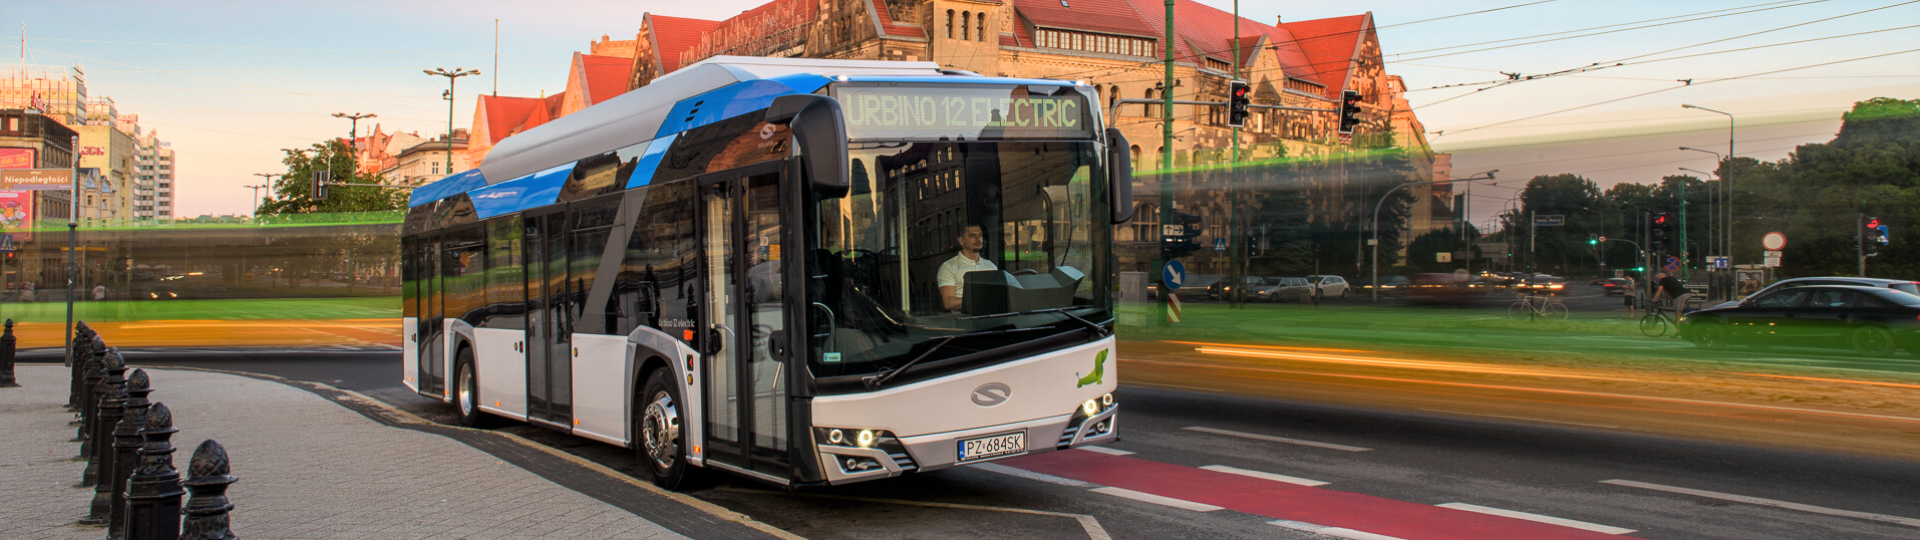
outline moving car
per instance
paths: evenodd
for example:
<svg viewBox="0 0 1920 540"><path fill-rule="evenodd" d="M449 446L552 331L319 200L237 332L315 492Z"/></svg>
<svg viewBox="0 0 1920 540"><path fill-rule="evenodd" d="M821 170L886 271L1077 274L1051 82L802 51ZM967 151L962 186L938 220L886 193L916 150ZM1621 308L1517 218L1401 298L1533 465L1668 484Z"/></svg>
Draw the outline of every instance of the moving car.
<svg viewBox="0 0 1920 540"><path fill-rule="evenodd" d="M1807 285L1763 291L1735 304L1694 311L1680 318L1680 335L1702 348L1735 345L1755 347L1778 346L1836 348L1849 349L1862 356L1886 358L1902 348L1913 354L1920 345L1920 297L1889 288L1847 285Z"/></svg>
<svg viewBox="0 0 1920 540"><path fill-rule="evenodd" d="M1232 279L1221 279L1208 286L1207 291L1208 298L1217 300L1222 299L1231 299L1233 292ZM1263 278L1255 276L1242 276L1240 280L1244 286L1255 287L1259 286L1264 282Z"/></svg>
<svg viewBox="0 0 1920 540"><path fill-rule="evenodd" d="M1626 278L1610 278L1601 283L1604 295L1608 296L1625 294L1634 289L1634 284L1633 280Z"/></svg>
<svg viewBox="0 0 1920 540"><path fill-rule="evenodd" d="M1563 278L1542 274L1535 274L1524 279L1516 288L1528 292L1552 294L1559 294L1565 291L1566 282Z"/></svg>
<svg viewBox="0 0 1920 540"><path fill-rule="evenodd" d="M1920 296L1920 282L1908 280L1900 280L1854 277L1843 277L1809 277L1781 280L1753 293L1749 298L1756 297L1769 292L1781 289L1814 285L1849 285L1886 288ZM1738 301L1730 301L1714 307L1725 307L1738 304Z"/></svg>
<svg viewBox="0 0 1920 540"><path fill-rule="evenodd" d="M1476 280L1463 279L1464 274L1460 275L1445 273L1422 273L1413 275L1409 284L1404 288L1406 296L1418 303L1469 303L1486 293Z"/></svg>

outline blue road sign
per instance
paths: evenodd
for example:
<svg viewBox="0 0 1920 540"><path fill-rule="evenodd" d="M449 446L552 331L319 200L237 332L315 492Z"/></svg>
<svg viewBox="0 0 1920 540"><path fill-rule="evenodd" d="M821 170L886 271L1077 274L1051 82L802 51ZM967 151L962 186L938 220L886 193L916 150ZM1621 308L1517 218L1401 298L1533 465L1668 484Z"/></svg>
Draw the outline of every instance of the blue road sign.
<svg viewBox="0 0 1920 540"><path fill-rule="evenodd" d="M1730 257L1721 256L1710 257L1712 268L1722 270L1730 268Z"/></svg>
<svg viewBox="0 0 1920 540"><path fill-rule="evenodd" d="M1168 290L1171 290L1180 288L1186 273L1183 264L1177 260L1169 260L1163 270L1163 282Z"/></svg>
<svg viewBox="0 0 1920 540"><path fill-rule="evenodd" d="M1227 246L1224 238L1216 238L1213 244L1213 248L1215 252L1222 252L1226 251Z"/></svg>
<svg viewBox="0 0 1920 540"><path fill-rule="evenodd" d="M1678 270L1681 262L1675 257L1670 256L1665 259L1665 264L1664 266L1666 270Z"/></svg>

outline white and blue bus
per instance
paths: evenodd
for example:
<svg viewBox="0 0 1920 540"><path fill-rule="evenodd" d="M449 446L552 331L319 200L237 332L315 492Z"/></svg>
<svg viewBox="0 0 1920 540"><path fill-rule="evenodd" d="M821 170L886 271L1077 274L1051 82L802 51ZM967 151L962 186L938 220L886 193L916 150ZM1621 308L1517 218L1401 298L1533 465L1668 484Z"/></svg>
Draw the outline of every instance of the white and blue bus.
<svg viewBox="0 0 1920 540"><path fill-rule="evenodd" d="M927 63L718 57L679 70L646 86L501 141L479 167L416 189L404 225L404 383L419 393L454 404L464 425L499 416L635 449L658 485L676 489L693 467L718 469L786 486L840 484L1110 441L1116 439L1113 227L1131 215L1127 144L1114 129L1103 129L1093 88L1067 81L984 77ZM961 252L961 236L974 237L967 271L940 275Z"/></svg>

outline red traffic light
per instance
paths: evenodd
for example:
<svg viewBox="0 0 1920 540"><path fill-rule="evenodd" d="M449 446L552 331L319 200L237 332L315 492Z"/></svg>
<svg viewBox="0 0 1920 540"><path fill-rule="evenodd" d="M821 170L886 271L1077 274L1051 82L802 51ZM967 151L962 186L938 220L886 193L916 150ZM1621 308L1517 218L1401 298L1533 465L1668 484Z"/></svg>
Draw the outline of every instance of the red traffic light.
<svg viewBox="0 0 1920 540"><path fill-rule="evenodd" d="M1866 228L1873 229L1878 229L1881 225L1878 218L1871 218L1867 221Z"/></svg>
<svg viewBox="0 0 1920 540"><path fill-rule="evenodd" d="M1655 215L1653 222L1656 225L1666 225L1670 219L1669 215L1663 213Z"/></svg>

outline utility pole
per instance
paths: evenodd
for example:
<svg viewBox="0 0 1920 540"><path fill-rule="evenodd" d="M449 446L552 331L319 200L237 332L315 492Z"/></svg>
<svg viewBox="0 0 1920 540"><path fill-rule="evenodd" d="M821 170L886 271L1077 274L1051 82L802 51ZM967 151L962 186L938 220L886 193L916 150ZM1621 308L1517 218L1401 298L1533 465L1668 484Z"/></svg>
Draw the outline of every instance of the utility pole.
<svg viewBox="0 0 1920 540"><path fill-rule="evenodd" d="M1678 238L1680 253L1680 280L1685 283L1689 278L1689 270L1691 255L1687 239L1687 211L1686 184L1685 177L1682 177L1678 191L1679 203L1679 225Z"/></svg>
<svg viewBox="0 0 1920 540"><path fill-rule="evenodd" d="M457 78L470 75L478 75L482 73L478 70L465 70L457 67L450 71L440 67L433 70L422 70L428 75L448 77L449 87L444 97L449 103L448 130L446 138L446 148L447 170L450 175L453 171L454 165L452 153L454 134L453 124L455 105L455 90Z"/></svg>
<svg viewBox="0 0 1920 540"><path fill-rule="evenodd" d="M257 216L259 205L259 198L258 193L260 189L267 188L270 186L263 184L261 185L247 185L242 187L253 189L253 203L254 201L252 217L258 218Z"/></svg>
<svg viewBox="0 0 1920 540"><path fill-rule="evenodd" d="M1170 177L1173 166L1173 130L1174 53L1175 34L1174 19L1175 0L1165 0L1165 39L1162 43L1164 55L1164 76L1162 86L1162 138L1160 186L1160 224L1159 239L1160 255L1155 268L1163 268L1169 264L1168 247L1166 240L1166 224L1173 221L1173 191ZM1169 325L1169 304L1172 288L1163 280L1158 304L1160 325Z"/></svg>
<svg viewBox="0 0 1920 540"><path fill-rule="evenodd" d="M1854 229L1856 236L1856 257L1858 264L1858 275L1863 278L1866 277L1865 266L1866 257L1864 246L1866 241L1865 226L1865 213L1856 213L1856 225Z"/></svg>
<svg viewBox="0 0 1920 540"><path fill-rule="evenodd" d="M1246 288L1240 269L1244 251L1241 244L1245 243L1239 233L1238 215L1240 204L1238 191L1241 181L1238 165L1240 160L1240 128L1236 125L1231 129L1232 144L1230 169L1231 177L1228 192L1229 215L1228 234L1232 235L1233 240L1229 246L1229 277L1232 278L1233 306L1244 306L1244 292ZM1231 80L1238 80L1241 75L1241 56L1239 32L1238 0L1233 1L1233 55ZM1232 114L1230 104L1228 114ZM1234 98L1229 95L1229 102Z"/></svg>
<svg viewBox="0 0 1920 540"><path fill-rule="evenodd" d="M77 227L81 194L79 181L80 159L79 135L70 138L71 157L69 219L69 238L67 270L66 321L65 331L67 364L71 365L78 360L73 357L72 339L74 332L74 313L75 277L77 270L75 255L77 248Z"/></svg>

